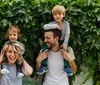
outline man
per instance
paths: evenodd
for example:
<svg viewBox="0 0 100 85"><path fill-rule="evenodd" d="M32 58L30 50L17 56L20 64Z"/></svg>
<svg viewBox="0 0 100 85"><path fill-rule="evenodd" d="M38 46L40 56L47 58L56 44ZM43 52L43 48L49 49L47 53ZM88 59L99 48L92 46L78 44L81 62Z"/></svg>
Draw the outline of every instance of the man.
<svg viewBox="0 0 100 85"><path fill-rule="evenodd" d="M61 36L61 32L60 30L55 28L56 29L52 28L54 29L46 30L45 29L44 36L44 41L49 49L51 50L47 51L49 50L46 50L40 53L36 60L36 67L38 71L41 65L42 61L48 57L47 65L48 67L48 71L45 76L45 78L43 84L44 85L69 85L68 78L66 72L64 72L64 59L69 62L70 67L74 75L76 72L77 67L74 60L74 59L71 55L71 54L62 49L60 49L60 46L59 41Z"/></svg>

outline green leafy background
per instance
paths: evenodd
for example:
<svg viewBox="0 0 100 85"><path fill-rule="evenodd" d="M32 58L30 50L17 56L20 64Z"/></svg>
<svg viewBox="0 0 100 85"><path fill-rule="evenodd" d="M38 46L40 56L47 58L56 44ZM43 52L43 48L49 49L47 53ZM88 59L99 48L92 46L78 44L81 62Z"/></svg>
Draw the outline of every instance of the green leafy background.
<svg viewBox="0 0 100 85"><path fill-rule="evenodd" d="M39 52L39 51L43 45L43 25L53 20L52 16L51 11L54 6L58 4L63 5L66 9L66 15L65 19L69 21L71 29L71 33L69 43L69 45L73 48L76 58L77 67L78 67L77 73L78 75L81 71L80 66L82 64L86 66L89 70L90 75L89 73L88 79L91 75L92 76L94 81L94 85L100 85L100 74L99 76L100 70L100 0L0 0L0 49L1 49L5 41L5 36L9 25L14 24L18 24L21 30L22 36L20 40L21 42L25 44L26 50L24 57L29 64L33 67L35 68L35 60ZM71 78L74 79L74 76Z"/></svg>

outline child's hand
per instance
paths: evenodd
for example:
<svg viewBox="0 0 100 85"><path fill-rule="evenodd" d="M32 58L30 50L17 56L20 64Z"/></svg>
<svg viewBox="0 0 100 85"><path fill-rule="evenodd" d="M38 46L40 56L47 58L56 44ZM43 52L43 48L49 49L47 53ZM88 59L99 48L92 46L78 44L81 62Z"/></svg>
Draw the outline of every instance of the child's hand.
<svg viewBox="0 0 100 85"><path fill-rule="evenodd" d="M5 45L3 48L4 53L6 50L7 52L8 45Z"/></svg>
<svg viewBox="0 0 100 85"><path fill-rule="evenodd" d="M61 45L60 49L61 47L63 50L67 50L67 46L65 45Z"/></svg>
<svg viewBox="0 0 100 85"><path fill-rule="evenodd" d="M56 25L57 29L61 30L62 29L60 25L56 24L58 25Z"/></svg>

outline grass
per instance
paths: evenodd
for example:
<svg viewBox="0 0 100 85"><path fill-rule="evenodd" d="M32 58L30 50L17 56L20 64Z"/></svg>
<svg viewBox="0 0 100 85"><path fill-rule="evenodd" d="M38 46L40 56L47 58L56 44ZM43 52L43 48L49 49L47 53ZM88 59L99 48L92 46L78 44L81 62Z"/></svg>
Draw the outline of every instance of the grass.
<svg viewBox="0 0 100 85"><path fill-rule="evenodd" d="M43 85L41 83L41 79L40 78L34 79L33 79L29 77L24 77L23 79L23 83L22 81L23 85Z"/></svg>

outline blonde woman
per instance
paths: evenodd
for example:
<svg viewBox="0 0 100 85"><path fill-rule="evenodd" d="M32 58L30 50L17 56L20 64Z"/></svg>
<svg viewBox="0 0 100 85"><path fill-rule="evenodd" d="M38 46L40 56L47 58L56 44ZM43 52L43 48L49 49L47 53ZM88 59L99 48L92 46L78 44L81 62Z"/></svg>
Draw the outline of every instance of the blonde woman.
<svg viewBox="0 0 100 85"><path fill-rule="evenodd" d="M4 62L6 63L7 68L9 71L9 73L5 75L1 75L0 84L1 85L22 85L22 79L21 78L17 78L16 75L17 71L16 66L17 63L19 63L23 62L23 73L28 76L32 74L33 70L32 69L26 62L22 57L22 52L23 54L24 50L23 44L17 41L10 41L6 43L7 46L7 50L3 52L4 51L0 51L2 52L0 56L1 57L0 62L0 64ZM25 64L26 66L27 67L24 66Z"/></svg>

